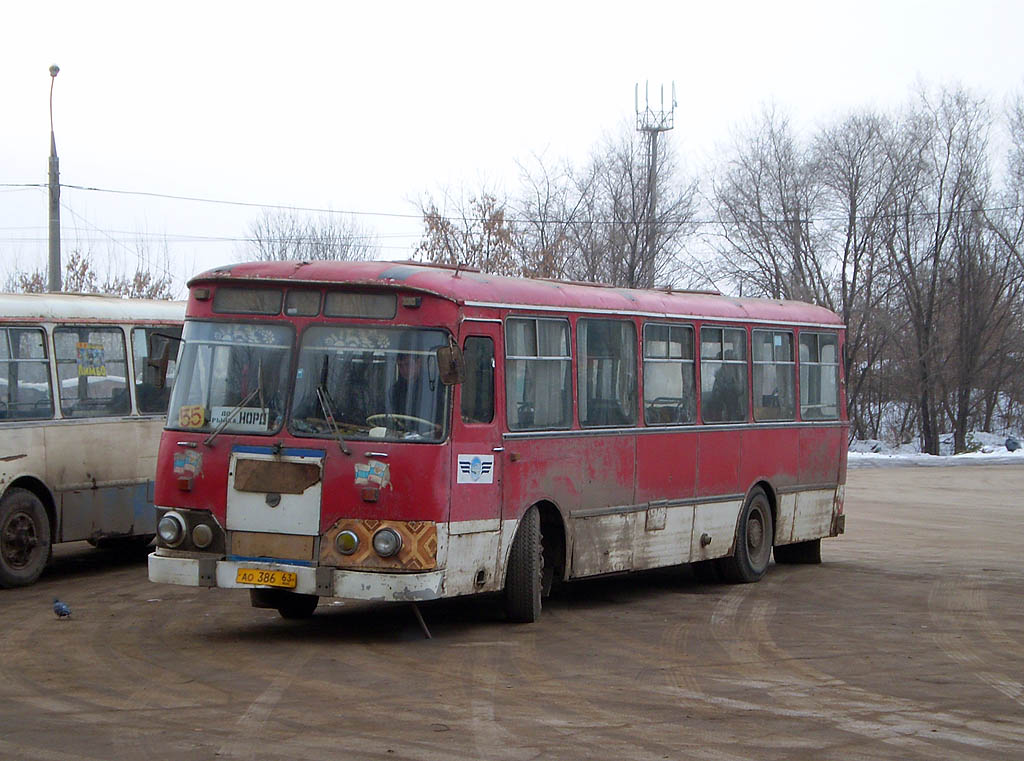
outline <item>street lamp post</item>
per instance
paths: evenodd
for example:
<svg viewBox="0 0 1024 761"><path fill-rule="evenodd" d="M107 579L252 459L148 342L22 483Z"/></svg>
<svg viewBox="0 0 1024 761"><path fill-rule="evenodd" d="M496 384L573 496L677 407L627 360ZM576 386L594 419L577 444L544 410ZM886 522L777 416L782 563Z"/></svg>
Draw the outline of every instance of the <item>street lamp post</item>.
<svg viewBox="0 0 1024 761"><path fill-rule="evenodd" d="M51 146L49 160L49 239L48 274L48 291L58 293L61 289L60 215L59 198L60 194L59 175L59 160L57 155L53 125L53 85L59 70L58 65L52 65L49 69L51 77L50 102Z"/></svg>

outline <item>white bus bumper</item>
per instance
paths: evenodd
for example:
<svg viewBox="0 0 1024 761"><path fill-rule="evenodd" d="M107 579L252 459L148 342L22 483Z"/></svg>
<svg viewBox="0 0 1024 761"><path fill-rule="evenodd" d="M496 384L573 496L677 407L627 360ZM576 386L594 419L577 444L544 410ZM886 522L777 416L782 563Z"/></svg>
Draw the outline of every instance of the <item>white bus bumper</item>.
<svg viewBox="0 0 1024 761"><path fill-rule="evenodd" d="M272 588L237 582L237 573L240 568L290 572L296 574L297 582L293 592L328 597L375 601L420 601L442 598L444 590L444 574L442 570L414 573L383 573L333 569L328 567L318 568L281 562L243 561L185 558L160 555L155 552L148 557L149 580L153 582L190 586L233 588Z"/></svg>

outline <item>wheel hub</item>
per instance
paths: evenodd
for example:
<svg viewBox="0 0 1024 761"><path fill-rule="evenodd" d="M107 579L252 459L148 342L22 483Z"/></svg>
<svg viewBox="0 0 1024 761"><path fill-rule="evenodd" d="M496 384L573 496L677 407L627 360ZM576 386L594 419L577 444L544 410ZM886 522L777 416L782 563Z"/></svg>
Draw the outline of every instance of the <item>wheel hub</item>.
<svg viewBox="0 0 1024 761"><path fill-rule="evenodd" d="M7 522L0 537L0 551L5 562L11 567L20 569L28 565L32 554L39 543L34 524L30 516L24 513L15 513Z"/></svg>
<svg viewBox="0 0 1024 761"><path fill-rule="evenodd" d="M758 515L753 515L748 523L747 530L747 536L748 548L755 551L760 549L764 541L764 526Z"/></svg>

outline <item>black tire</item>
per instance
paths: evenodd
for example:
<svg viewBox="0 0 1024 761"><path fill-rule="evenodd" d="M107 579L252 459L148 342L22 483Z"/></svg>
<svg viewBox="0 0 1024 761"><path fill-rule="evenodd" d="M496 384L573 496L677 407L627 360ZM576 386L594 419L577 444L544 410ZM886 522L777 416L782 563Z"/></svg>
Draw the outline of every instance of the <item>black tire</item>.
<svg viewBox="0 0 1024 761"><path fill-rule="evenodd" d="M750 494L741 512L735 539L735 550L733 556L719 559L719 567L726 580L735 583L748 583L758 581L764 574L771 558L774 532L770 505L764 490L757 486Z"/></svg>
<svg viewBox="0 0 1024 761"><path fill-rule="evenodd" d="M51 554L51 535L50 524L43 504L32 492L19 488L11 488L0 501L0 587L26 586L35 582L43 571Z"/></svg>
<svg viewBox="0 0 1024 761"><path fill-rule="evenodd" d="M535 507L530 507L523 515L511 548L505 583L505 609L509 620L519 623L532 623L537 621L540 615L543 583L542 544L539 510Z"/></svg>
<svg viewBox="0 0 1024 761"><path fill-rule="evenodd" d="M821 564L821 542L820 538L786 545L774 546L774 556L776 564Z"/></svg>
<svg viewBox="0 0 1024 761"><path fill-rule="evenodd" d="M318 604L319 599L318 595L312 595L288 592L283 592L277 608L279 614L282 618L292 620L306 619L312 616Z"/></svg>

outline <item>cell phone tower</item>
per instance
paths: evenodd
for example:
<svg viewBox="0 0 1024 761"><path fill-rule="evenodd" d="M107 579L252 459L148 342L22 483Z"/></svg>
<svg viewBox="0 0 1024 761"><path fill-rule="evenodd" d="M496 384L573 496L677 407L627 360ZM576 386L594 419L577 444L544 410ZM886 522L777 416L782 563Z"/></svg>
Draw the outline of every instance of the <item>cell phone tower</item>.
<svg viewBox="0 0 1024 761"><path fill-rule="evenodd" d="M654 257L657 249L656 244L657 172L658 168L658 136L674 128L674 111L677 104L675 82L671 86L671 97L668 111L665 106L665 89L663 84L660 88L660 110L652 108L649 93L649 85L645 81L645 100L643 110L640 106L639 95L639 82L635 87L635 107L637 118L637 130L645 134L647 141L646 151L647 169L647 198L646 233L642 272L643 285L652 288L654 275Z"/></svg>

